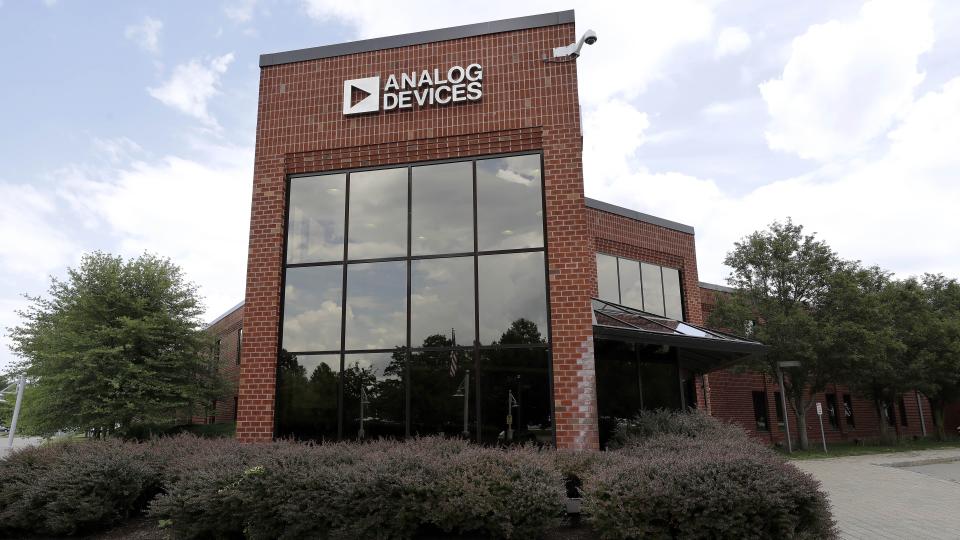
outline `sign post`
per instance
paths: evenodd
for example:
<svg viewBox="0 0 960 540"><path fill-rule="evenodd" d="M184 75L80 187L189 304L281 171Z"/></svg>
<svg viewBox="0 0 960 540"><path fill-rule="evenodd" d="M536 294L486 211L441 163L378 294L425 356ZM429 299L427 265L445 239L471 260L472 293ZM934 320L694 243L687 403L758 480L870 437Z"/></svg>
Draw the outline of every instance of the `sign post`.
<svg viewBox="0 0 960 540"><path fill-rule="evenodd" d="M827 453L827 448L825 438L825 434L823 424L823 418L822 420L823 412L822 407L820 402L816 402L816 411L818 416L821 434L821 438L824 452Z"/></svg>
<svg viewBox="0 0 960 540"><path fill-rule="evenodd" d="M792 444L790 432L789 423L787 404L787 395L785 389L783 378L782 368L787 367L800 367L800 361L783 361L777 363L777 373L781 397L781 406L783 413L785 433L788 451L788 453L792 453Z"/></svg>

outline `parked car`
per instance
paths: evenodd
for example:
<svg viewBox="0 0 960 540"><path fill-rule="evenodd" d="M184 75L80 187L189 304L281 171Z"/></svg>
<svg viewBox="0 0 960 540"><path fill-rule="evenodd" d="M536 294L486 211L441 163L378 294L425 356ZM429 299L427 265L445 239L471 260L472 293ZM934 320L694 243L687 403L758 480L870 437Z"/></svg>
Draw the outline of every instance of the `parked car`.
<svg viewBox="0 0 960 540"><path fill-rule="evenodd" d="M0 434L8 434L9 432L9 428L1 424L0 425Z"/></svg>

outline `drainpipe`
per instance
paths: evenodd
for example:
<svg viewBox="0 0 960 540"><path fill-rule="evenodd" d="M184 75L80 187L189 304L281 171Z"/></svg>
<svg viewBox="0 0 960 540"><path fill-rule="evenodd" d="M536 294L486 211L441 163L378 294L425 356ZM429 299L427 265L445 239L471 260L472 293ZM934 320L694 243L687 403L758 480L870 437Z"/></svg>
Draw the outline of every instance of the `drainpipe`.
<svg viewBox="0 0 960 540"><path fill-rule="evenodd" d="M919 416L921 424L922 436L925 437L927 436L927 431L925 425L925 421L923 411L922 403L919 394L918 390L915 389L915 396L918 407Z"/></svg>

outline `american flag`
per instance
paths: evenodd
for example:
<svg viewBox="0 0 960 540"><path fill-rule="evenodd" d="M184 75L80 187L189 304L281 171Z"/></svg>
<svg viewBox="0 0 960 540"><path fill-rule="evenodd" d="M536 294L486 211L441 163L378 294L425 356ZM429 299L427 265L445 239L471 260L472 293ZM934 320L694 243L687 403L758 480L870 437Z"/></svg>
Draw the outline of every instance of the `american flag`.
<svg viewBox="0 0 960 540"><path fill-rule="evenodd" d="M450 354L449 373L451 378L455 377L457 373L458 369L458 358L457 351L454 347ZM452 344L456 348L455 334L455 330L451 328Z"/></svg>

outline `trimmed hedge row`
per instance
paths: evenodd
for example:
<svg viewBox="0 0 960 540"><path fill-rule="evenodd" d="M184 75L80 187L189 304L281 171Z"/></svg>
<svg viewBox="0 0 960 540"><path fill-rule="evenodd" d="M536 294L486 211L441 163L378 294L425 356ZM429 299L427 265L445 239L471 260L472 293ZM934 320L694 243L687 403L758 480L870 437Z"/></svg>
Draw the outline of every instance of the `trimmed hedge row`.
<svg viewBox="0 0 960 540"><path fill-rule="evenodd" d="M834 533L828 505L816 481L747 438L743 432L701 414L649 413L619 426L616 452L573 453L527 447L503 449L481 447L457 440L426 437L405 442L337 443L318 445L295 443L241 444L229 439L213 440L184 435L145 442L95 441L52 445L18 451L0 463L0 536L16 536L25 534L73 535L111 526L145 511L178 538L410 538L420 534L476 534L496 538L536 538L562 522L567 494L581 494L586 522L600 538L830 538Z"/></svg>

